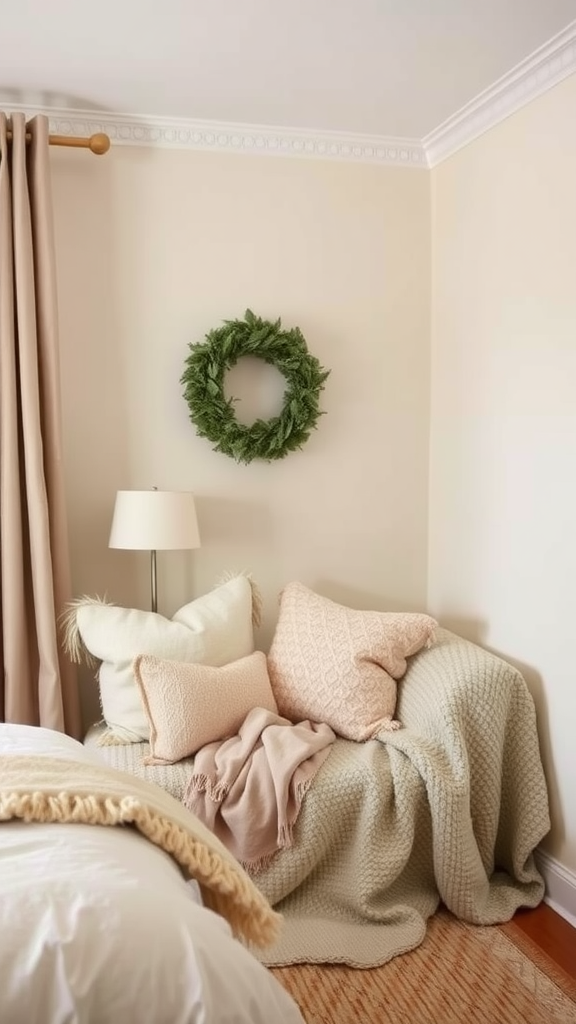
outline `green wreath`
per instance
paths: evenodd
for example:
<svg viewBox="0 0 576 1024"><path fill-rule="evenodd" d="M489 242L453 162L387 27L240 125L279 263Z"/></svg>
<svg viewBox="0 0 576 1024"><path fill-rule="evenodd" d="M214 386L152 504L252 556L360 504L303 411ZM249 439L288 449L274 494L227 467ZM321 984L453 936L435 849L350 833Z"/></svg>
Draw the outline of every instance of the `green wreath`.
<svg viewBox="0 0 576 1024"><path fill-rule="evenodd" d="M248 309L243 320L224 321L224 326L210 331L202 343L191 343L181 383L185 385L184 396L188 405L190 418L200 436L214 442L214 449L233 458L239 463L249 463L255 459L269 461L281 459L304 444L322 414L319 408L319 395L329 374L309 352L300 329L282 330L280 318L274 322L261 319ZM284 377L287 383L281 413L267 421L260 419L248 426L237 422L234 409L235 398L226 399L224 395L225 373L245 355L255 356L274 366Z"/></svg>

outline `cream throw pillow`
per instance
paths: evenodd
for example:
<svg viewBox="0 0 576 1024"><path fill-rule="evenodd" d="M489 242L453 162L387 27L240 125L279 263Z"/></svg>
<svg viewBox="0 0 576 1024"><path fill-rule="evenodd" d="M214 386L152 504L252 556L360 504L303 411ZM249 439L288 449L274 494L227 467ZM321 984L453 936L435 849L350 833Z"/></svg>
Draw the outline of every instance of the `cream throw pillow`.
<svg viewBox="0 0 576 1024"><path fill-rule="evenodd" d="M194 754L206 744L226 739L237 732L251 710L260 707L277 714L277 707L269 680L266 657L263 652L257 652L219 668L164 660L148 655L138 656L133 663L133 669L149 724L151 755L145 759L147 764L171 764Z"/></svg>
<svg viewBox="0 0 576 1024"><path fill-rule="evenodd" d="M396 681L406 672L406 658L432 643L437 622L424 613L391 613L350 609L317 594L297 581L286 585L281 595L279 617L268 658L269 674L280 714L294 722L306 719L327 723L336 733L351 740L362 741L374 736L381 729L399 728L393 720L396 703Z"/></svg>
<svg viewBox="0 0 576 1024"><path fill-rule="evenodd" d="M238 575L178 610L170 620L160 614L110 605L99 600L83 599L71 604L65 618L65 648L74 661L80 661L86 649L94 663L101 662L98 673L102 712L108 728L99 742L103 744L140 742L149 740L149 726L132 668L133 659L140 654L148 654L171 660L220 666L252 653L254 649L253 616L253 585L246 575Z"/></svg>

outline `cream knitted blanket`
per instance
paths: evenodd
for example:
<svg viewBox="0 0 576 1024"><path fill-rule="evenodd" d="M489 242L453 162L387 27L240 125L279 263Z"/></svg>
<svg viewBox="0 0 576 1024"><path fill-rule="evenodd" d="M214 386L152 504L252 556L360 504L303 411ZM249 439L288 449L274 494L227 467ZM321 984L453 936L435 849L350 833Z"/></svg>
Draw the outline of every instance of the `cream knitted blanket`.
<svg viewBox="0 0 576 1024"><path fill-rule="evenodd" d="M47 755L0 754L0 822L19 819L34 823L82 823L102 826L133 825L144 836L173 857L186 876L198 880L205 904L228 920L234 932L248 943L263 947L278 936L280 919L234 858L209 830L176 800L157 786L86 759L85 751L76 758Z"/></svg>
<svg viewBox="0 0 576 1024"><path fill-rule="evenodd" d="M544 886L532 853L549 829L547 792L539 751L533 701L520 673L500 659L447 631L439 630L435 646L414 656L400 685L397 715L405 728L361 744L338 739L307 793L295 829L293 847L279 852L267 869L254 877L258 886L285 919L280 941L258 957L270 966L302 962L343 962L363 967L379 964L418 945L425 935L426 921L442 900L456 916L471 923L492 924L508 920L519 906L536 906L543 897Z"/></svg>

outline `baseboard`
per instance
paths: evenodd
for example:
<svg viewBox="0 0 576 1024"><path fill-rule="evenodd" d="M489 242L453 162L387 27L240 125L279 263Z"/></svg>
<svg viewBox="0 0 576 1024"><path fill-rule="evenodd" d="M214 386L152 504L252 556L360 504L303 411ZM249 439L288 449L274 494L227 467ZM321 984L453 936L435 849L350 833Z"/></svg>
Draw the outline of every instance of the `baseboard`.
<svg viewBox="0 0 576 1024"><path fill-rule="evenodd" d="M544 900L548 905L565 919L574 927L576 927L576 875L544 851L539 849L535 853L536 863L544 879L546 888Z"/></svg>

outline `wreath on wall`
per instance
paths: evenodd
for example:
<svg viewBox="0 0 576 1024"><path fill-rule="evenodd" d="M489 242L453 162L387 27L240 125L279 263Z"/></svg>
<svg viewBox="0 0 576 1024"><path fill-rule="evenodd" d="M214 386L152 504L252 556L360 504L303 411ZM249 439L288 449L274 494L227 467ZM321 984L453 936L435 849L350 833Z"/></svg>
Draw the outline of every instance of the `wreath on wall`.
<svg viewBox="0 0 576 1024"><path fill-rule="evenodd" d="M263 320L247 309L243 320L224 321L223 326L210 331L203 342L190 344L181 383L185 385L184 396L189 408L189 416L199 435L214 443L214 449L246 464L256 459L267 461L281 459L304 444L322 414L319 408L319 397L329 373L309 351L300 329L282 330L280 319L273 321ZM242 357L248 355L259 358L275 367L285 377L286 385L281 413L267 421L258 419L250 425L242 425L236 418L233 398L226 398L224 392L225 375Z"/></svg>

